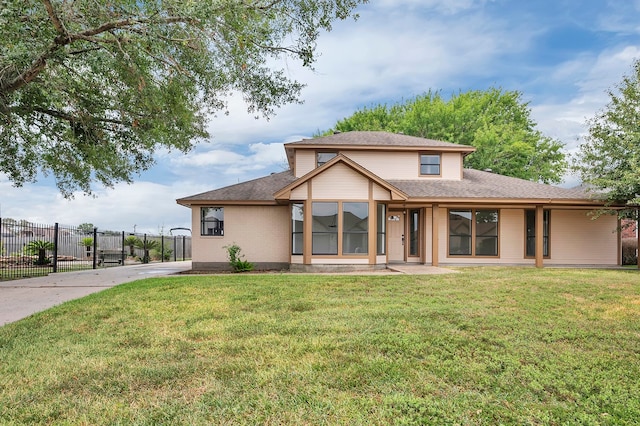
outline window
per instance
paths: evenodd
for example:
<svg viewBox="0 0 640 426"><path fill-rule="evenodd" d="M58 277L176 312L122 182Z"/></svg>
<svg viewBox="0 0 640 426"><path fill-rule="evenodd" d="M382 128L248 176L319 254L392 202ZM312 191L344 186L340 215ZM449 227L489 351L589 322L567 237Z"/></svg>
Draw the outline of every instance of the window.
<svg viewBox="0 0 640 426"><path fill-rule="evenodd" d="M343 228L342 253L345 255L359 254L364 255L368 254L368 202L345 202L342 204L343 222Z"/></svg>
<svg viewBox="0 0 640 426"><path fill-rule="evenodd" d="M475 223L476 227L475 232L475 256L498 256L498 214L497 210L477 210L475 213Z"/></svg>
<svg viewBox="0 0 640 426"><path fill-rule="evenodd" d="M409 256L419 256L419 226L420 210L409 210Z"/></svg>
<svg viewBox="0 0 640 426"><path fill-rule="evenodd" d="M525 210L526 224L526 250L525 257L535 257L536 244L535 215L536 217L535 210ZM549 210L543 210L543 257L549 257L549 246L550 212Z"/></svg>
<svg viewBox="0 0 640 426"><path fill-rule="evenodd" d="M201 207L201 235L216 236L224 236L224 207Z"/></svg>
<svg viewBox="0 0 640 426"><path fill-rule="evenodd" d="M449 255L471 255L471 211L449 211Z"/></svg>
<svg viewBox="0 0 640 426"><path fill-rule="evenodd" d="M420 154L420 175L441 175L441 156L438 154Z"/></svg>
<svg viewBox="0 0 640 426"><path fill-rule="evenodd" d="M336 152L317 152L317 167L319 167L323 165L338 155L337 154Z"/></svg>
<svg viewBox="0 0 640 426"><path fill-rule="evenodd" d="M449 210L449 255L474 256L498 256L498 230L499 216L497 210L471 209L467 210Z"/></svg>
<svg viewBox="0 0 640 426"><path fill-rule="evenodd" d="M292 206L292 255L299 255L303 254L303 236L304 226L303 204L299 203L293 203Z"/></svg>
<svg viewBox="0 0 640 426"><path fill-rule="evenodd" d="M312 254L319 254L338 255L338 202L314 202L312 205Z"/></svg>
<svg viewBox="0 0 640 426"><path fill-rule="evenodd" d="M377 254L382 255L386 254L386 205L382 204L378 204L377 207Z"/></svg>

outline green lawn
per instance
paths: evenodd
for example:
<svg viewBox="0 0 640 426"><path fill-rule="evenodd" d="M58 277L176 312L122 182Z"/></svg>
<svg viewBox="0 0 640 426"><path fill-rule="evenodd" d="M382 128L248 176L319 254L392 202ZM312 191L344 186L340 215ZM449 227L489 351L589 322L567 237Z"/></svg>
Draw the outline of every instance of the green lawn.
<svg viewBox="0 0 640 426"><path fill-rule="evenodd" d="M640 418L640 274L636 271L617 271L516 268L463 268L459 274L432 276L349 276L274 274L187 276L149 279L119 286L0 328L0 424L418 424L637 424Z"/></svg>

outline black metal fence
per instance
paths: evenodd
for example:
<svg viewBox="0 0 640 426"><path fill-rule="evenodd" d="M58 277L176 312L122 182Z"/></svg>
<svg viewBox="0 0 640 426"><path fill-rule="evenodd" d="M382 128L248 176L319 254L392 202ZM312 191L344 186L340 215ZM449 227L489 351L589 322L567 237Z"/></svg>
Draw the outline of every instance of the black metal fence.
<svg viewBox="0 0 640 426"><path fill-rule="evenodd" d="M191 237L184 235L174 236L142 234L134 234L122 232L104 231L61 225L57 223L53 225L40 225L27 222L0 218L0 281L46 275L50 273L72 271L137 263L164 262L191 259Z"/></svg>

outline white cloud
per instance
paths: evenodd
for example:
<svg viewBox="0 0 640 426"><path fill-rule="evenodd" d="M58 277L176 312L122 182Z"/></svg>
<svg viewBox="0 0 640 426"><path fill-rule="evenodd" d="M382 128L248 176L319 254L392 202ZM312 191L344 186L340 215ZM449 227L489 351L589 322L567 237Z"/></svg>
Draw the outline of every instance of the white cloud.
<svg viewBox="0 0 640 426"><path fill-rule="evenodd" d="M177 183L169 185L141 181L130 185L118 184L112 189L98 189L95 198L78 194L71 200L64 199L54 188L32 185L19 189L13 188L4 181L0 183L2 193L2 216L17 219L23 219L35 223L49 224L55 222L67 225L78 225L82 223L92 223L100 229L131 232L136 224L136 231L157 234L163 227L166 234L171 227L190 227L190 210L176 204L175 199L210 189L206 184L188 185Z"/></svg>

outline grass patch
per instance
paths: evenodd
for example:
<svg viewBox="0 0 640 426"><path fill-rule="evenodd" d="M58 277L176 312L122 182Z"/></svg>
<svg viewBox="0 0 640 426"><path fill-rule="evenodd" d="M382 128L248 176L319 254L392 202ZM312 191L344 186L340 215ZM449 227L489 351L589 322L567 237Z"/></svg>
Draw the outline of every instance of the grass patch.
<svg viewBox="0 0 640 426"><path fill-rule="evenodd" d="M464 268L460 274L429 276L232 275L153 278L126 284L57 307L0 328L0 423L151 424L634 424L640 417L640 275L634 271L618 271L512 268Z"/></svg>

